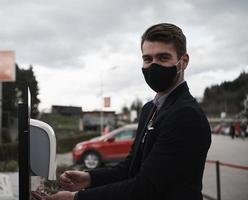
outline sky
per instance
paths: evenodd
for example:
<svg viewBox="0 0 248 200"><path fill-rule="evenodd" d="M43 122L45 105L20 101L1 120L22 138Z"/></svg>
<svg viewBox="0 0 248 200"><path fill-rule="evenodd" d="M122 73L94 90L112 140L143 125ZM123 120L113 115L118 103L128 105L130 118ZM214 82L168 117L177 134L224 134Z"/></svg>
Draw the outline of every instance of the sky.
<svg viewBox="0 0 248 200"><path fill-rule="evenodd" d="M84 111L98 110L102 108L101 96L111 96L111 107L103 109L120 112L123 106L130 106L131 102L138 98L144 103L156 95L145 83L141 69L142 65L140 46L140 38L144 31L153 24L164 22L172 23L181 27L187 38L187 49L191 60L185 72L185 78L194 97L199 98L203 97L205 88L215 84L219 84L224 81L234 80L243 71L248 72L248 11L248 0L176 0L172 1L158 0L154 1L143 0L52 0L33 1L29 0L0 0L0 50L13 50L16 54L16 63L22 68L27 69L31 64L39 85L39 97L41 101L39 108L41 112L49 110L52 105L81 106Z"/></svg>

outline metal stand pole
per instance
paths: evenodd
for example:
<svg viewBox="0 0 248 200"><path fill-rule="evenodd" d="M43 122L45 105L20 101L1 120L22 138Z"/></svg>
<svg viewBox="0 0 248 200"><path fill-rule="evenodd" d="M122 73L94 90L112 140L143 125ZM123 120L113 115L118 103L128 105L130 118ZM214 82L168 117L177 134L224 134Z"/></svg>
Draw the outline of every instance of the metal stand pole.
<svg viewBox="0 0 248 200"><path fill-rule="evenodd" d="M219 161L216 161L216 175L217 189L217 200L221 200L221 191L220 176L220 165Z"/></svg>
<svg viewBox="0 0 248 200"><path fill-rule="evenodd" d="M30 163L30 150L29 121L28 100L28 94L27 90L24 94L24 103L19 103L18 108L18 137L19 143L18 148L19 158L19 200L29 200L30 198L30 167L29 169Z"/></svg>

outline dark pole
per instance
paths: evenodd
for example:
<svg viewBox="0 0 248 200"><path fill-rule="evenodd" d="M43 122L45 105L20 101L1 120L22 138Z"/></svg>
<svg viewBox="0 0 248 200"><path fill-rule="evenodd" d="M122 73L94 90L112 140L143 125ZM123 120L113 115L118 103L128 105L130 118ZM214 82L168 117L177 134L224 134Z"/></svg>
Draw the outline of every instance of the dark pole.
<svg viewBox="0 0 248 200"><path fill-rule="evenodd" d="M19 156L18 154L19 160L19 200L29 200L30 198L30 176L29 171L30 173L29 162L29 155L30 157L29 150L30 146L29 139L29 124L28 103L28 98L27 94L24 94L24 101L23 103L19 103L18 108L18 137L19 143L18 148Z"/></svg>
<svg viewBox="0 0 248 200"><path fill-rule="evenodd" d="M221 191L220 176L220 165L219 161L216 161L216 175L217 189L217 200L221 200Z"/></svg>

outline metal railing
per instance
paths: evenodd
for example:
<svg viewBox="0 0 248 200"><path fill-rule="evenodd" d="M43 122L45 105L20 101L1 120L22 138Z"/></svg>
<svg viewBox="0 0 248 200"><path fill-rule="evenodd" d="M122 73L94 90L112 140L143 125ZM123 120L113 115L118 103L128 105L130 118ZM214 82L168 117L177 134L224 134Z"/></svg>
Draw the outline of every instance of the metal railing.
<svg viewBox="0 0 248 200"><path fill-rule="evenodd" d="M215 164L216 166L216 180L217 198L209 196L210 195L204 194L203 193L203 197L206 199L211 200L221 200L221 187L220 170L220 166L224 166L226 167L233 168L237 169L244 170L248 171L248 166L244 166L233 164L221 162L218 160L206 160L206 163Z"/></svg>

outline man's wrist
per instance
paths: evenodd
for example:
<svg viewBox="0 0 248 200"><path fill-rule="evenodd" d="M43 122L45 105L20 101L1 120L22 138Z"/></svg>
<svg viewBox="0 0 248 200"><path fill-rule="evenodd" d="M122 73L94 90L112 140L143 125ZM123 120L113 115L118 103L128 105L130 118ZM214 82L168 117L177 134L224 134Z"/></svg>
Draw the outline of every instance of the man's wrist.
<svg viewBox="0 0 248 200"><path fill-rule="evenodd" d="M78 192L75 192L74 195L73 200L78 200Z"/></svg>
<svg viewBox="0 0 248 200"><path fill-rule="evenodd" d="M88 170L84 170L85 174L86 172L88 177L87 186L86 184L85 188L89 188L91 185L91 175Z"/></svg>

